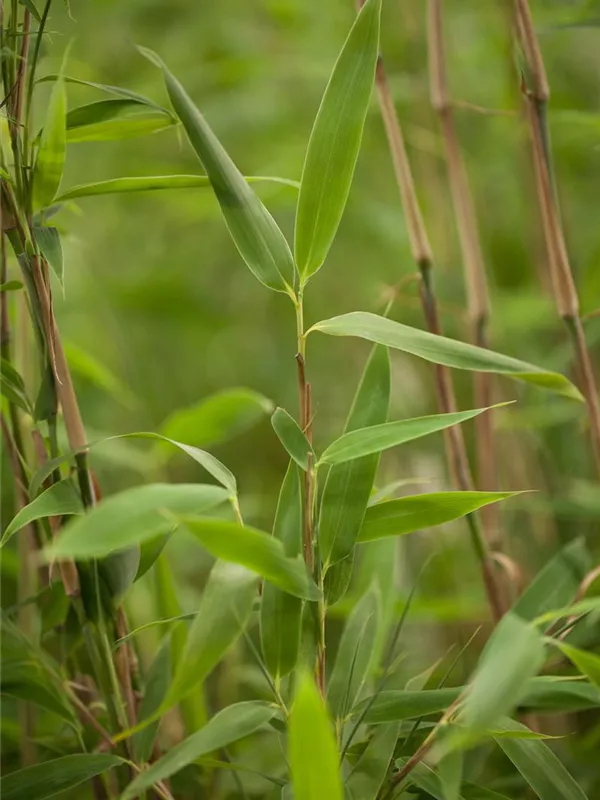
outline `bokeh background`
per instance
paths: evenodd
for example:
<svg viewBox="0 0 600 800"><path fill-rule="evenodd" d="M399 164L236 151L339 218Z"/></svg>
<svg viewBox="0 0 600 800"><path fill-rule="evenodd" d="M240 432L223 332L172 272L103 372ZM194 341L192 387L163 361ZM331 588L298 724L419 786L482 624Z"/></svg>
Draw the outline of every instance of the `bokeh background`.
<svg viewBox="0 0 600 800"><path fill-rule="evenodd" d="M296 413L295 321L293 307L285 296L268 291L254 279L235 250L210 190L192 189L84 199L67 204L56 217L65 250L65 292L55 291L58 320L67 343L90 440L132 431L162 431L171 415L225 389L243 386ZM135 42L156 50L177 75L243 172L300 179L306 144L323 89L355 13L352 0L221 0L211 3L188 0L119 0L88 3L73 1L70 9L56 2L40 74L57 72L66 44L75 36L67 71L72 77L130 88L166 104L160 73L134 50ZM491 339L495 349L574 376L568 340L551 298L535 199L526 130L510 41L506 1L447 0L445 27L451 93L457 103L456 120L474 197L492 298ZM494 399L519 401L494 413L497 432L498 489L533 489L537 492L504 504L497 519L503 547L527 580L562 544L577 536L598 533L600 498L594 488L584 406L499 379ZM552 89L550 120L558 186L571 259L579 290L586 334L597 365L600 343L600 228L598 220L600 171L600 9L597 0L533 0L532 5ZM306 299L307 323L352 310L382 311L397 286L392 317L410 325L423 326L406 228L378 108L374 97L349 203L327 263L309 284ZM445 333L460 339L468 336L461 258L438 126L428 98L425 4L423 0L385 1L381 44L436 260L435 276ZM407 675L426 667L488 619L484 597L465 526L459 523L413 535L398 543L396 592L399 609L428 555L435 554L419 587L409 622L414 644L406 664ZM170 129L144 138L70 144L63 186L120 176L201 172L201 166L182 134ZM263 411L234 436L210 442L189 426L186 442L209 447L238 477L245 520L269 528L287 459ZM314 336L309 345L308 369L315 400L314 434L318 447L340 434L369 348L359 341ZM94 449L91 460L105 494L142 482L207 480L197 464L126 439ZM377 485L400 479L411 480L400 492L449 488L441 434L385 455ZM436 406L431 368L410 357L394 354L391 419L434 413ZM207 566L201 550L182 534L168 544L179 602L185 610L195 608ZM294 188L262 184L255 187L286 233L292 237L296 195ZM151 575L135 586L128 607L133 627L159 616ZM474 406L471 376L455 374L460 408ZM87 87L69 85L69 107L105 98ZM50 85L40 83L37 102L41 120ZM139 643L149 653L156 641L152 632ZM336 611L340 617L351 602L352 592ZM472 449L473 425L464 428Z"/></svg>

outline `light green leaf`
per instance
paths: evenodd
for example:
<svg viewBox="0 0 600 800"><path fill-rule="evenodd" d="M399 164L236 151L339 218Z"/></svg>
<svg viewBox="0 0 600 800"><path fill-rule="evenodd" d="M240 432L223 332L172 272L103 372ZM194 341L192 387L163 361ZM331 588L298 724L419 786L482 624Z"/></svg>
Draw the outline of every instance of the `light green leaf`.
<svg viewBox="0 0 600 800"><path fill-rule="evenodd" d="M0 284L0 292L5 292L18 291L23 288L23 282L16 280L10 280Z"/></svg>
<svg viewBox="0 0 600 800"><path fill-rule="evenodd" d="M22 377L7 359L1 357L0 362L0 392L7 400L23 410L27 413L32 414L31 404L28 398Z"/></svg>
<svg viewBox="0 0 600 800"><path fill-rule="evenodd" d="M199 609L189 633L183 654L177 664L175 676L162 707L159 711L164 712L184 698L200 683L206 678L237 639L244 628L252 610L253 601L257 593L258 579L254 574L240 566L216 561L204 591Z"/></svg>
<svg viewBox="0 0 600 800"><path fill-rule="evenodd" d="M96 123L69 128L66 132L66 139L68 143L73 143L120 140L157 133L172 127L177 124L171 116L150 112L146 114L139 114L118 119L111 119Z"/></svg>
<svg viewBox="0 0 600 800"><path fill-rule="evenodd" d="M542 625L564 617L577 616L586 614L600 610L600 597L590 597L566 606L548 611L533 620L535 625Z"/></svg>
<svg viewBox="0 0 600 800"><path fill-rule="evenodd" d="M300 599L281 590L269 582L265 582L262 591L260 614L260 633L263 656L267 667L274 678L280 678L288 674L296 664L299 652L302 616L302 603ZM303 523L302 504L302 490L298 468L291 462L286 473L280 492L273 529L273 537L281 542L285 555L292 558L301 556Z"/></svg>
<svg viewBox="0 0 600 800"><path fill-rule="evenodd" d="M219 559L243 566L263 577L279 588L298 597L315 601L320 598L320 593L309 574L304 561L300 556L293 558L286 557L283 544L277 539L262 531L228 521L185 516L179 518L180 523L185 526L212 555Z"/></svg>
<svg viewBox="0 0 600 800"><path fill-rule="evenodd" d="M273 290L291 293L295 278L295 265L288 245L283 234L265 207L249 186L181 85L156 54L145 48L139 48L141 53L162 69L167 91L175 112L181 121L189 139L209 178L232 238L242 257L257 279Z"/></svg>
<svg viewBox="0 0 600 800"><path fill-rule="evenodd" d="M496 739L498 745L515 766L540 800L588 800L586 795L557 757L542 740L530 739L511 739L500 737ZM515 730L520 730L524 728L520 723L512 721L511 728Z"/></svg>
<svg viewBox="0 0 600 800"><path fill-rule="evenodd" d="M498 406L488 408L449 413L409 419L372 426L348 432L331 444L324 452L319 459L318 464L338 464L353 459L379 452L442 430L477 416L482 413Z"/></svg>
<svg viewBox="0 0 600 800"><path fill-rule="evenodd" d="M438 775L443 794L444 800L461 800L460 795L460 789L463 775L464 759L463 751L455 750L447 753L441 758L437 766Z"/></svg>
<svg viewBox="0 0 600 800"><path fill-rule="evenodd" d="M594 684L600 688L600 657L593 653L582 650L564 642L553 638L548 638L547 641L560 649L561 652L572 662L574 666Z"/></svg>
<svg viewBox="0 0 600 800"><path fill-rule="evenodd" d="M311 463L314 465L316 459L311 445L303 432L297 423L288 412L281 408L277 408L271 418L272 425L280 441L287 452L291 457L304 471L308 470Z"/></svg>
<svg viewBox="0 0 600 800"><path fill-rule="evenodd" d="M84 508L80 497L72 482L68 479L52 484L52 485L16 514L5 530L0 543L1 548L15 533L28 524L38 519L56 516L80 514L84 514Z"/></svg>
<svg viewBox="0 0 600 800"><path fill-rule="evenodd" d="M306 335L314 331L320 331L329 335L358 337L412 354L430 362L460 369L501 374L538 386L577 400L583 400L579 390L565 377L557 373L545 370L517 359L460 341L433 334L426 331L408 326L368 312L354 312L325 320L313 325Z"/></svg>
<svg viewBox="0 0 600 800"><path fill-rule="evenodd" d="M3 800L44 800L82 784L118 765L125 763L123 759L111 754L78 754L66 756L34 765L3 776L0 782L0 789Z"/></svg>
<svg viewBox="0 0 600 800"><path fill-rule="evenodd" d="M358 15L336 62L314 123L307 150L298 202L295 230L295 258L304 282L322 266L337 231L347 200L360 147L364 125L371 97L379 48L379 36L381 0L368 0Z"/></svg>
<svg viewBox="0 0 600 800"><path fill-rule="evenodd" d="M379 461L379 454L374 454L340 465L335 465L330 468L325 482L319 515L319 545L325 573L329 566L349 556L353 549L360 531L370 497ZM375 347L370 355L345 428L345 432L383 423L387 420L390 389L390 368L388 352L383 348Z"/></svg>
<svg viewBox="0 0 600 800"><path fill-rule="evenodd" d="M162 705L172 679L171 674L171 637L168 633L162 641L160 646L146 676L143 697L139 708L138 719L142 721L152 716ZM147 763L150 759L159 724L159 720L156 721L139 732L132 737L133 756L138 763Z"/></svg>
<svg viewBox="0 0 600 800"><path fill-rule="evenodd" d="M344 629L337 652L332 673L328 683L327 700L332 714L338 719L343 719L355 703L368 677L369 671L373 663L374 645L381 612L381 597L375 584L361 599L352 610Z"/></svg>
<svg viewBox="0 0 600 800"><path fill-rule="evenodd" d="M257 423L264 415L273 412L273 403L262 395L249 389L241 387L220 391L203 399L199 403L178 410L169 415L161 427L161 433L169 438L187 442L197 447L207 447L221 443L242 433Z"/></svg>
<svg viewBox="0 0 600 800"><path fill-rule="evenodd" d="M569 543L537 573L534 579L517 600L512 609L513 613L528 621L538 617L548 611L568 605L576 596L582 580L590 567L590 558L583 537Z"/></svg>
<svg viewBox="0 0 600 800"><path fill-rule="evenodd" d="M455 491L415 495L384 502L367 508L357 542L366 542L390 536L403 535L454 520L492 503L514 496L519 493L503 492L480 492L474 491L462 492Z"/></svg>
<svg viewBox="0 0 600 800"><path fill-rule="evenodd" d="M395 722L378 727L351 772L346 782L345 787L350 800L376 800L388 770L399 734L400 723Z"/></svg>
<svg viewBox="0 0 600 800"><path fill-rule="evenodd" d="M144 113L144 118L148 118L151 113L156 120L156 108L145 103L140 103L138 99L121 97L122 98L98 101L74 108L67 113L66 120L67 130L93 125L115 119L132 110L146 109ZM163 109L163 115L169 119L172 123L176 121L168 110ZM139 113L135 118L140 118Z"/></svg>
<svg viewBox="0 0 600 800"><path fill-rule="evenodd" d="M343 790L339 770L339 758L331 721L311 675L305 672L300 675L295 699L289 719L289 759L295 800L343 800Z"/></svg>
<svg viewBox="0 0 600 800"><path fill-rule="evenodd" d="M53 88L48 105L45 123L41 133L33 174L33 204L35 209L44 208L51 204L58 192L62 178L66 153L66 93L63 79L58 78Z"/></svg>
<svg viewBox="0 0 600 800"><path fill-rule="evenodd" d="M48 557L54 559L72 558L78 560L106 556L155 537L173 529L174 513L197 512L208 512L228 499L227 493L222 487L199 484L150 484L132 488L104 499L86 514L64 527L47 551Z"/></svg>
<svg viewBox="0 0 600 800"><path fill-rule="evenodd" d="M276 708L260 701L249 701L234 704L224 709L214 716L206 725L172 748L165 755L134 779L122 794L120 800L131 800L138 797L158 782L166 779L203 756L223 748L236 741L252 734L271 719L275 715Z"/></svg>
<svg viewBox="0 0 600 800"><path fill-rule="evenodd" d="M172 189L203 188L210 187L210 182L207 175L162 175L157 176L123 177L92 183L75 185L64 191L56 197L56 201L60 202L81 197ZM272 182L296 188L299 186L298 182L279 177L259 176L247 176L243 178L248 182Z"/></svg>
<svg viewBox="0 0 600 800"><path fill-rule="evenodd" d="M42 254L53 270L61 285L64 286L64 264L62 246L59 232L56 227L34 226L33 231L34 238Z"/></svg>
<svg viewBox="0 0 600 800"><path fill-rule="evenodd" d="M148 106L156 110L165 114L169 114L168 110L146 97L142 95L125 88L88 81L64 75L63 80L68 83L84 86L105 92L118 97L128 99L142 105ZM50 74L39 79L38 83L53 81L58 81L60 76L56 74Z"/></svg>

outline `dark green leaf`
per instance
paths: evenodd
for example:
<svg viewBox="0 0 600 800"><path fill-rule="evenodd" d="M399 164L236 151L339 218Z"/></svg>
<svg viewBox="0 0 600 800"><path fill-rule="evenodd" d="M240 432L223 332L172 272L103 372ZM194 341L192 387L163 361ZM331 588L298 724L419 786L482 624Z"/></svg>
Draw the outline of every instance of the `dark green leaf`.
<svg viewBox="0 0 600 800"><path fill-rule="evenodd" d="M67 479L52 485L16 514L7 527L0 542L0 547L4 545L15 533L29 523L38 519L56 516L82 514L84 510L81 499L72 482Z"/></svg>
<svg viewBox="0 0 600 800"><path fill-rule="evenodd" d="M164 638L150 667L146 677L143 697L139 708L138 717L141 721L152 716L161 706L164 700L171 681L171 637L168 633ZM133 736L132 741L133 755L138 763L144 763L149 761L160 722L157 720Z"/></svg>
<svg viewBox="0 0 600 800"><path fill-rule="evenodd" d="M137 99L131 98L121 98L115 99L99 101L84 105L70 110L67 114L66 120L67 130L93 125L119 117L124 113L131 110L139 110L140 106L146 109L146 116L148 113L148 108L154 109L154 106L148 106L148 104L141 104ZM164 109L164 115L171 119L171 113ZM156 118L156 112L154 111L154 118Z"/></svg>
<svg viewBox="0 0 600 800"><path fill-rule="evenodd" d="M25 768L2 777L0 784L3 800L44 800L80 785L120 764L126 763L121 758L110 754L78 754L66 756Z"/></svg>
<svg viewBox="0 0 600 800"><path fill-rule="evenodd" d="M372 704L365 718L365 723L376 724L414 718L443 712L460 694L462 687L432 690L414 691L394 690L384 691L380 693ZM356 706L352 713L359 714L371 700L366 699Z"/></svg>
<svg viewBox="0 0 600 800"><path fill-rule="evenodd" d="M552 713L565 713L600 708L600 688L585 682L562 677L548 676L541 676L528 682L526 693L521 702L521 706L537 714Z"/></svg>
<svg viewBox="0 0 600 800"><path fill-rule="evenodd" d="M158 559L171 536L171 532L158 536L141 544L140 549L139 563L135 578L137 582L145 573L149 571Z"/></svg>
<svg viewBox="0 0 600 800"><path fill-rule="evenodd" d="M341 600L346 594L351 582L354 568L355 558L355 551L353 550L350 555L330 566L324 578L324 593L327 606L332 606Z"/></svg>
<svg viewBox="0 0 600 800"><path fill-rule="evenodd" d="M346 782L346 790L350 800L376 800L388 770L399 734L400 724L395 722L378 727L351 772Z"/></svg>
<svg viewBox="0 0 600 800"><path fill-rule="evenodd" d="M33 230L34 238L42 254L47 261L57 277L61 285L64 286L64 267L63 254L60 235L56 227L33 226Z"/></svg>
<svg viewBox="0 0 600 800"><path fill-rule="evenodd" d="M271 418L272 426L285 449L294 461L305 471L307 471L311 462L314 466L315 460L314 452L304 433L288 412L281 408L277 408Z"/></svg>

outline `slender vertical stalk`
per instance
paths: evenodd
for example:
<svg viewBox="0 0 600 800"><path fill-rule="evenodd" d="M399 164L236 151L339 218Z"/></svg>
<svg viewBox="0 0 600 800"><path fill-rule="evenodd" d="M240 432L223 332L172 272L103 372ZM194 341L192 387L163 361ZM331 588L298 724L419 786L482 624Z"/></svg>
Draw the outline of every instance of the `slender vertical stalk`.
<svg viewBox="0 0 600 800"><path fill-rule="evenodd" d="M554 170L547 123L547 110L550 93L546 72L533 21L527 0L515 0L515 29L527 62L529 87L522 81L526 117L530 133L536 189L553 293L558 313L567 328L577 362L580 386L588 408L591 444L597 472L600 477L600 405L595 376L586 343L579 310L579 301L566 246L554 180Z"/></svg>
<svg viewBox="0 0 600 800"><path fill-rule="evenodd" d="M471 336L473 343L481 347L488 347L489 295L481 245L474 206L456 129L453 107L449 97L442 22L442 0L429 0L428 11L428 40L430 95L431 103L438 116L445 151L449 185L451 191L463 262ZM492 490L497 487L496 452L492 414L482 414L476 418L477 473L479 488L483 490ZM475 405L480 408L492 405L492 377L487 373L476 373L474 378L475 394ZM498 509L489 506L481 512L490 544L497 538Z"/></svg>
<svg viewBox="0 0 600 800"><path fill-rule="evenodd" d="M418 200L401 128L394 106L381 55L377 64L375 80L380 109L404 211L412 254L421 276L420 294L423 311L429 332L440 334L441 330L437 305L432 278L433 256ZM474 513L467 516L471 540L481 568L484 586L492 617L497 621L503 614L503 604L499 586L478 515ZM473 486L465 443L460 425L446 430L445 440L448 466L455 484L460 490L471 490ZM451 374L447 367L436 365L434 371L439 408L444 414L457 410ZM358 0L359 8L365 0Z"/></svg>

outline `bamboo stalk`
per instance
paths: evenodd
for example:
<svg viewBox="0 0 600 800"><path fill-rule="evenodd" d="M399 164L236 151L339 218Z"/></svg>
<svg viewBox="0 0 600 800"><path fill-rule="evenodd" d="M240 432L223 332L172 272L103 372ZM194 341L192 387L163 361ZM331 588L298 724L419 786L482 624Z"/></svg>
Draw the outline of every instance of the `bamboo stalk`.
<svg viewBox="0 0 600 800"><path fill-rule="evenodd" d="M405 215L412 255L421 276L420 292L423 311L428 330L436 335L441 333L437 301L432 276L434 260L416 192L413 177L401 127L395 109L381 55L377 64L375 82L381 114L387 137L397 183ZM493 619L497 621L503 614L503 603L500 589L478 515L474 513L466 517L473 547L480 564L485 591ZM445 431L446 455L449 469L454 483L460 490L472 490L473 484L464 438L460 426L453 426ZM448 413L457 410L452 379L449 369L435 364L434 371L438 404L441 412ZM358 0L359 8L365 0Z"/></svg>
<svg viewBox="0 0 600 800"><path fill-rule="evenodd" d="M547 126L547 111L550 95L549 84L530 9L527 0L515 0L515 29L527 61L529 88L522 80L522 91L530 136L536 189L553 293L558 313L567 328L577 363L580 386L588 408L591 445L597 473L600 477L600 405L596 380L585 338L579 308L579 301L564 235L557 195L554 184L554 167Z"/></svg>
<svg viewBox="0 0 600 800"><path fill-rule="evenodd" d="M490 303L484 261L472 196L457 134L452 103L449 96L442 21L442 0L428 0L428 43L430 94L431 104L438 116L446 157L446 164L463 262L471 337L474 344L486 348L490 346L488 332ZM493 415L483 413L475 419L478 489L491 491L497 488L498 482ZM493 379L488 373L476 373L474 377L475 407L488 407L493 404ZM485 531L491 546L498 547L498 509L492 505L481 510Z"/></svg>

